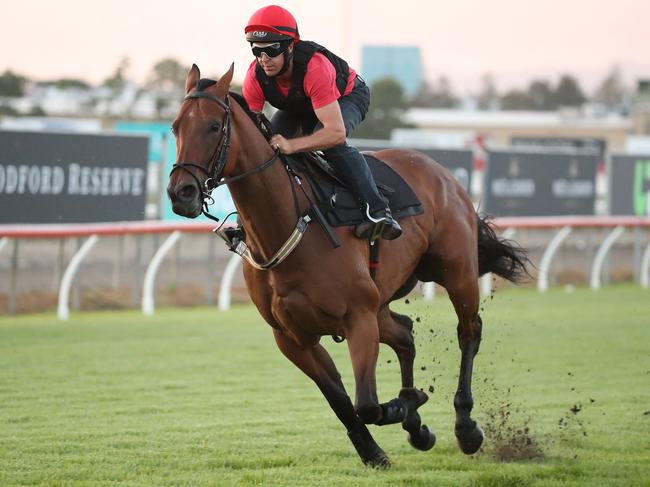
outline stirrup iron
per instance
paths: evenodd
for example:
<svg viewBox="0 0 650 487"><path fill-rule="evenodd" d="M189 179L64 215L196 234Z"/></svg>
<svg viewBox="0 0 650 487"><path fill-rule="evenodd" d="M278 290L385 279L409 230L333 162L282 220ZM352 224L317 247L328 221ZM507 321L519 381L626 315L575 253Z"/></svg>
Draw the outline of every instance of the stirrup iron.
<svg viewBox="0 0 650 487"><path fill-rule="evenodd" d="M382 237L384 227L386 223L386 217L374 218L370 215L369 203L366 203L365 213L368 220L374 224L370 230L369 239L371 242L377 240Z"/></svg>

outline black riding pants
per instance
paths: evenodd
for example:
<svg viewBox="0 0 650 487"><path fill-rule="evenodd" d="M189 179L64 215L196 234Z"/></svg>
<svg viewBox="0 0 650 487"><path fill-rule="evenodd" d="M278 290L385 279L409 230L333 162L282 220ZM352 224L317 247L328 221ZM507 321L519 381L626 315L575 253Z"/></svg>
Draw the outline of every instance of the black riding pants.
<svg viewBox="0 0 650 487"><path fill-rule="evenodd" d="M385 203L378 192L369 169L365 160L357 148L345 143L321 151L325 157L334 167L347 187L361 203L368 203L371 212L385 208ZM361 78L357 77L352 91L338 100L347 136L363 121L369 108L370 95L369 89ZM271 121L274 131L288 138L311 134L323 127L313 112L302 114L297 114L279 109L273 116Z"/></svg>

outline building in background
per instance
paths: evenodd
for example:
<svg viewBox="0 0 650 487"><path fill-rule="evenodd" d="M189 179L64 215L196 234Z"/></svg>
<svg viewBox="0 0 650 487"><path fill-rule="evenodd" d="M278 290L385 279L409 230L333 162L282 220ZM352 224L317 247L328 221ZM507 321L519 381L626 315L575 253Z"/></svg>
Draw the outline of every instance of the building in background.
<svg viewBox="0 0 650 487"><path fill-rule="evenodd" d="M572 109L553 112L531 111L461 111L457 110L412 108L405 113L404 120L413 125L423 138L438 132L446 134L456 134L466 137L468 133L482 134L491 147L507 147L522 139L553 139L557 141L564 139L585 139L602 141L603 146L616 151L624 150L627 138L632 131L632 119L618 114L608 114L604 116L595 116ZM399 135L404 139L406 130L402 130ZM418 135L416 131L410 139Z"/></svg>
<svg viewBox="0 0 650 487"><path fill-rule="evenodd" d="M638 135L650 135L650 79L643 79L639 81L638 79L636 92L633 99L632 111L632 115L634 127L634 133Z"/></svg>
<svg viewBox="0 0 650 487"><path fill-rule="evenodd" d="M420 48L416 46L362 46L362 62L361 75L370 87L377 80L385 78L394 78L401 84L407 96L411 97L416 93L423 81L423 73Z"/></svg>

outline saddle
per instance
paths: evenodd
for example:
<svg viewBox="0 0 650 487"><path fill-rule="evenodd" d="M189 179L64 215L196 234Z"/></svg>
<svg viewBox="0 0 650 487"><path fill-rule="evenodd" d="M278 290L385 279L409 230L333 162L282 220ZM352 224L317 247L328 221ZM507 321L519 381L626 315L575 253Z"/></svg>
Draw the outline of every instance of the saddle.
<svg viewBox="0 0 650 487"><path fill-rule="evenodd" d="M369 266L371 276L374 280L379 265L378 256L378 236L374 230L368 237L361 229L368 222L359 204L337 176L335 170L319 153L311 152L281 157L287 169L298 181L305 179L311 188L315 201L304 193L310 201L310 208L307 214L300 217L292 234L272 258L266 262L258 263L251 255L245 242L246 237L242 227L218 227L213 231L224 240L229 249L243 257L256 268L266 270L277 266L289 255L299 242L311 221L317 221L323 229L335 248L341 245L330 227L355 226L358 237L368 238L369 247ZM361 152L367 162L380 194L386 201L394 218L399 219L424 213L422 205L412 189L401 176L385 163L372 155ZM262 114L255 114L251 112L242 96L231 92L231 96L240 104L268 141L273 136L273 128L269 120Z"/></svg>
<svg viewBox="0 0 650 487"><path fill-rule="evenodd" d="M367 238L369 246L369 266L370 276L374 281L379 266L377 236L374 232L369 237L363 228L367 223L359 204L338 178L332 166L316 152L283 157L288 172L300 181L305 178L312 190L314 200L305 193L310 202L310 208L307 214L300 217L294 231L274 256L265 262L256 262L245 243L246 237L242 227L219 227L214 230L226 243L229 249L243 257L257 269L270 269L281 263L293 250L298 244L310 221L317 221L328 237L334 248L341 245L330 227L355 226L355 236L362 238ZM368 164L380 194L387 201L394 218L399 219L424 213L421 203L412 189L397 172L381 160L367 153L362 153ZM335 336L335 341L342 341Z"/></svg>
<svg viewBox="0 0 650 487"><path fill-rule="evenodd" d="M331 226L356 226L366 221L359 204L337 176L335 170L319 153L311 152L289 156L285 156L288 164L292 169L307 180L316 198L316 204ZM424 211L420 202L413 190L400 175L384 162L369 153L361 152L368 164L380 194L386 200L394 218L399 219L420 214Z"/></svg>

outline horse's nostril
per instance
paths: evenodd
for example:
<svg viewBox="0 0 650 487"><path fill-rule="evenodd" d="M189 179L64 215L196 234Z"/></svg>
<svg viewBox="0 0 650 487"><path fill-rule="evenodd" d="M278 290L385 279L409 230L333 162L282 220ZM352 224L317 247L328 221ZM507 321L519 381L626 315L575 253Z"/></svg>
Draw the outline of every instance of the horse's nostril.
<svg viewBox="0 0 650 487"><path fill-rule="evenodd" d="M177 192L178 197L184 200L191 200L196 197L197 191L195 185L191 184L187 184L180 188Z"/></svg>

